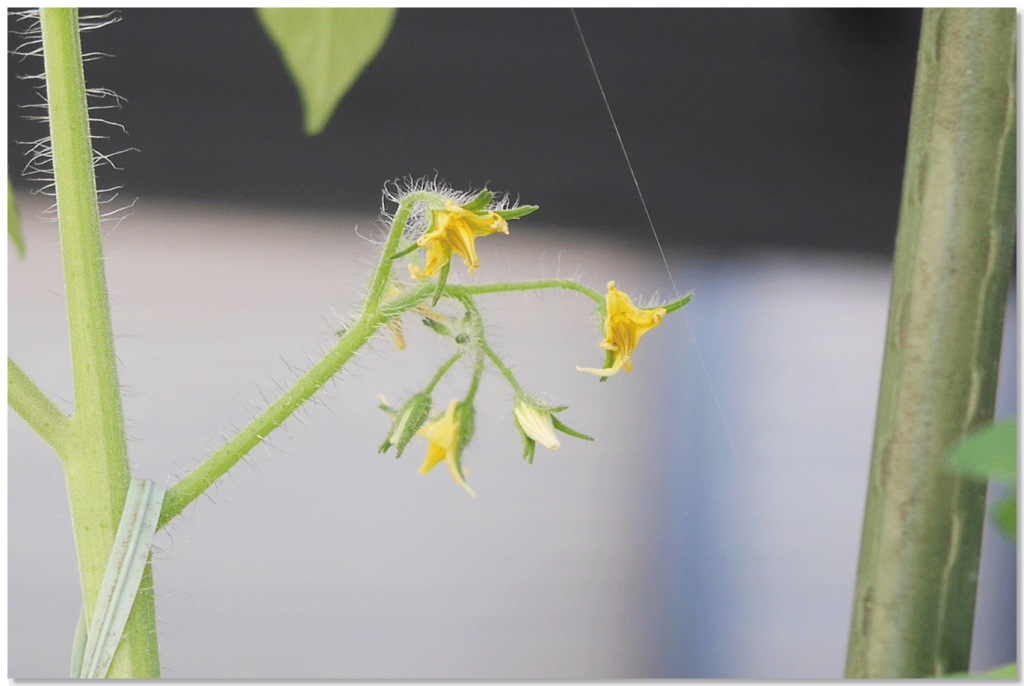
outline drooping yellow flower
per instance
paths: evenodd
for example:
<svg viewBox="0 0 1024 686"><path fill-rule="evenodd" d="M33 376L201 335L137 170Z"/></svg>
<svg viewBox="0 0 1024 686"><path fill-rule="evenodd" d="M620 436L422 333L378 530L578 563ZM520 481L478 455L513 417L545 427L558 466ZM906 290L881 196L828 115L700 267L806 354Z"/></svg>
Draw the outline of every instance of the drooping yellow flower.
<svg viewBox="0 0 1024 686"><path fill-rule="evenodd" d="M449 263L453 252L461 256L468 268L469 273L473 274L480 263L475 248L475 238L499 232L508 234L507 221L493 210L482 215L462 207L449 198L445 210L433 210L430 228L416 243L426 249L426 267L421 270L414 265L409 265L410 273L415 280L435 275L445 265Z"/></svg>
<svg viewBox="0 0 1024 686"><path fill-rule="evenodd" d="M635 307L628 295L616 289L615 282L610 280L606 300L608 313L605 325L606 339L599 346L614 353L613 365L607 369L577 368L578 370L605 377L613 375L623 368L628 372L632 371L632 355L642 335L659 324L667 312L665 308L641 309Z"/></svg>
<svg viewBox="0 0 1024 686"><path fill-rule="evenodd" d="M469 488L460 472L460 468L456 460L456 454L459 437L460 425L454 417L459 400L452 400L443 417L437 421L423 427L416 433L429 441L426 457L418 472L425 475L439 463L443 461L447 464L450 473L453 479L475 499L476 493Z"/></svg>

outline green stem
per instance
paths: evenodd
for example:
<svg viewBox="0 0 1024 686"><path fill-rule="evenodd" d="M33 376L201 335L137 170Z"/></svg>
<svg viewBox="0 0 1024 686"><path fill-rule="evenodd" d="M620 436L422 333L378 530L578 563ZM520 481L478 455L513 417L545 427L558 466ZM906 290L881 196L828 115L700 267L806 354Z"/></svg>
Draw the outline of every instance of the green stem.
<svg viewBox="0 0 1024 686"><path fill-rule="evenodd" d="M65 8L45 8L40 10L53 160L62 251L73 372L75 412L70 420L72 440L68 445L64 465L81 578L86 617L90 620L120 519L130 479L120 393L116 369L103 258L77 11ZM140 593L108 675L112 677L159 677L159 666L151 589Z"/></svg>
<svg viewBox="0 0 1024 686"><path fill-rule="evenodd" d="M67 444L71 437L71 422L68 416L62 411L39 389L16 363L9 356L8 361L8 403L23 419L56 453L62 461L66 460Z"/></svg>
<svg viewBox="0 0 1024 686"><path fill-rule="evenodd" d="M465 403L471 405L478 389L484 367L484 355L480 355L480 348L486 348L485 335L482 316L471 297L467 295L455 296L466 308L476 330L478 349L472 380L464 400Z"/></svg>
<svg viewBox="0 0 1024 686"><path fill-rule="evenodd" d="M476 285L449 285L445 288L447 293L456 297L460 295L473 295L559 288L575 291L586 295L601 307L605 306L605 297L594 290L568 279L557 279L555 280L546 280Z"/></svg>
<svg viewBox="0 0 1024 686"><path fill-rule="evenodd" d="M429 394L431 394L437 384L456 362L465 354L461 351L455 354L439 368L423 392Z"/></svg>
<svg viewBox="0 0 1024 686"><path fill-rule="evenodd" d="M206 460L167 491L158 526L162 528L279 426L305 402L313 396L374 334L383 323L395 315L395 302L388 303L387 313L382 312L383 294L388 283L393 262L389 257L400 240L413 205L422 200L417 193L403 200L396 215L387 241L373 277L362 313L355 323L345 331L331 350L290 388L251 422Z"/></svg>
<svg viewBox="0 0 1024 686"><path fill-rule="evenodd" d="M523 390L514 377L511 371L502 361L488 344L481 338L478 344L485 354L502 374L517 394L522 394Z"/></svg>
<svg viewBox="0 0 1024 686"><path fill-rule="evenodd" d="M474 366L473 374L470 386L462 402L468 405L472 405L474 399L479 387L484 367L484 356L478 354Z"/></svg>
<svg viewBox="0 0 1024 686"><path fill-rule="evenodd" d="M890 678L937 676L968 668L986 484L969 482L946 471L941 461L946 450L969 430L993 416L1005 303L1014 255L1016 200L1016 15L1011 9L928 9L924 11L896 249L886 347L846 673L847 677Z"/></svg>

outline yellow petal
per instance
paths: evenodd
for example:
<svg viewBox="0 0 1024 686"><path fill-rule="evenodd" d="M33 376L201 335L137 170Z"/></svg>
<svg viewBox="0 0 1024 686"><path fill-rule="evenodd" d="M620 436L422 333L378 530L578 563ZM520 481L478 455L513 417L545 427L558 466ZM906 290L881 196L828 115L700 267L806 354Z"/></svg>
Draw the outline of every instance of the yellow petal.
<svg viewBox="0 0 1024 686"><path fill-rule="evenodd" d="M454 455L454 450L450 458L452 459L447 460L449 471L453 479L465 490L469 493L472 498L476 498L476 493L469 487L459 474L455 464Z"/></svg>
<svg viewBox="0 0 1024 686"><path fill-rule="evenodd" d="M456 455L459 433L459 426L454 417L455 411L459 400L452 400L442 418L421 428L417 433L429 441L426 458L418 470L422 474L426 474L442 461L446 462L450 473L453 479L475 499L476 495L468 486L459 473L456 463Z"/></svg>
<svg viewBox="0 0 1024 686"><path fill-rule="evenodd" d="M608 377L614 375L623 367L623 360L617 354L612 367L604 369L584 368L578 366L576 367L578 371L584 372L604 377Z"/></svg>

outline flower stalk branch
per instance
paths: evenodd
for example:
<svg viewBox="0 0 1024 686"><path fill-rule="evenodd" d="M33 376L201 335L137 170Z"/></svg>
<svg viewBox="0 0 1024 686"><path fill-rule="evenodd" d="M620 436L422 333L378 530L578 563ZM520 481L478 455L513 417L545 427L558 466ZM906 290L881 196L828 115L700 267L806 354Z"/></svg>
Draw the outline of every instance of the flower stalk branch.
<svg viewBox="0 0 1024 686"><path fill-rule="evenodd" d="M401 237L413 206L424 199L419 194L411 194L400 203L374 275L362 313L354 324L348 328L327 354L275 401L212 455L166 492L158 526L162 528L279 426L305 402L311 398L376 332L385 323L395 315L382 314L383 296L389 280L393 262L390 258ZM396 305L393 301L388 308L393 313Z"/></svg>

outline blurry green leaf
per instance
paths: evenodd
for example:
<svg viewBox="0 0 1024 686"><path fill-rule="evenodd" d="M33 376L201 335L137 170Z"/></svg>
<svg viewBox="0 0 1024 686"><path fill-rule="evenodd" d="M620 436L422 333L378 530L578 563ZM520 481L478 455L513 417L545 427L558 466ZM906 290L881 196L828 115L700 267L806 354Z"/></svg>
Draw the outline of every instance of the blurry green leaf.
<svg viewBox="0 0 1024 686"><path fill-rule="evenodd" d="M1015 490L1007 493L993 506L992 515L992 522L1002 533L1011 539L1016 539L1017 535L1017 499Z"/></svg>
<svg viewBox="0 0 1024 686"><path fill-rule="evenodd" d="M1017 666L1015 663L1001 666L986 672L972 673L961 672L944 675L944 678L976 678L999 679L1017 679Z"/></svg>
<svg viewBox="0 0 1024 686"><path fill-rule="evenodd" d="M304 128L307 135L316 135L323 130L341 98L380 49L390 30L396 10L391 8L257 8L257 14L265 30L277 47L300 93L304 112Z"/></svg>
<svg viewBox="0 0 1024 686"><path fill-rule="evenodd" d="M21 229L19 212L18 211L10 178L8 178L8 230L9 236L17 248L20 260L25 258L25 247Z"/></svg>
<svg viewBox="0 0 1024 686"><path fill-rule="evenodd" d="M1016 484L1017 427L1015 419L993 423L969 435L947 454L946 464L951 471L977 480L995 480L1011 484Z"/></svg>

